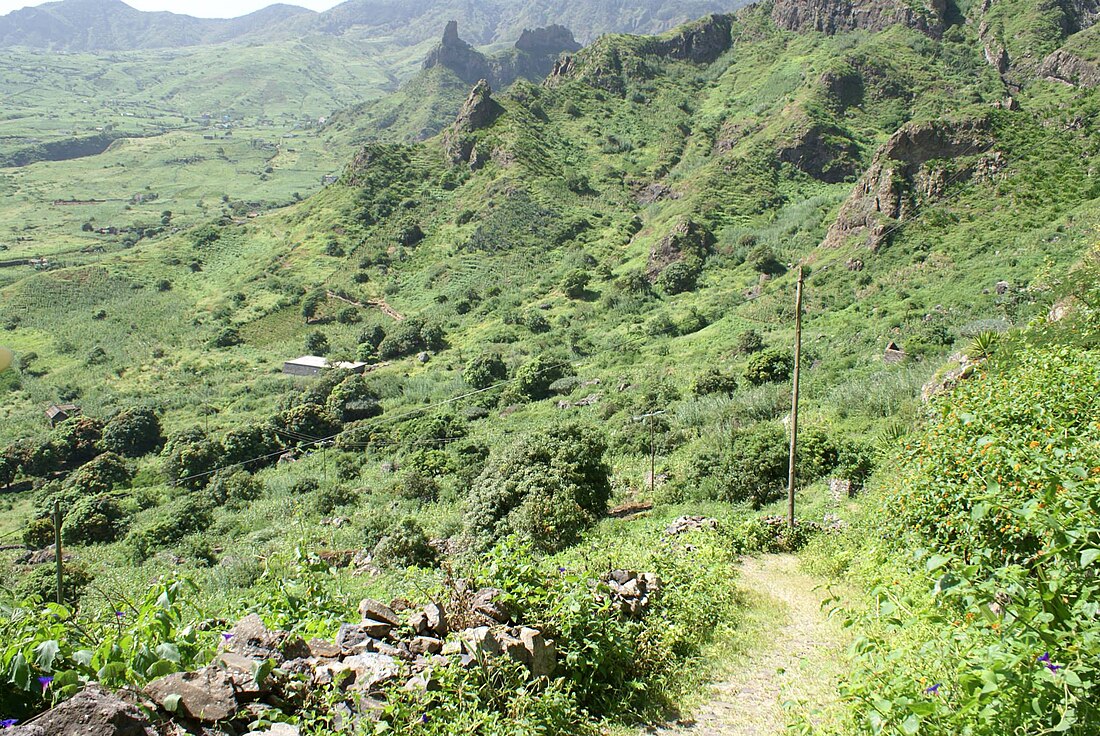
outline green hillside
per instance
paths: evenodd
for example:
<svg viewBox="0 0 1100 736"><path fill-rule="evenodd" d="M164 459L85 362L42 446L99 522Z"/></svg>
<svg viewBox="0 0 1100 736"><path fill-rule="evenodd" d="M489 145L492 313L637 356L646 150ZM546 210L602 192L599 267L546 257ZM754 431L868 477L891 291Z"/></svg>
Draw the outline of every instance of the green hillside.
<svg viewBox="0 0 1100 736"><path fill-rule="evenodd" d="M1100 87L1025 64L1000 68L984 47L984 7L778 1L688 23L661 36L609 35L562 59L544 81L468 89L442 68L429 70L395 96L305 134L357 146L339 166L322 146L267 158L235 131L171 185L202 202L185 219L161 221L158 201L127 204L165 231L88 253L70 243L60 269L18 265L0 270L0 340L15 351L15 369L0 376L0 483L10 484L0 535L39 550L52 542L51 505L64 510L73 624L49 629L34 608L51 591L51 565L28 566L10 549L0 574L14 594L0 658L0 704L22 719L95 679L117 687L201 667L242 632L232 622L255 612L273 629L332 639L363 597L442 603L461 621L476 621L473 591L497 587L514 624L533 626L558 642L558 670L542 678L533 659L439 664L425 685L354 687L277 667L275 690L226 720L242 730L293 720L306 733L332 733L342 713L363 733L596 733L673 719L715 662L772 640L759 598L734 587L738 555L799 549L825 583L837 583L857 641L832 689L834 713L802 722L800 732L982 734L1095 731L1096 629L1089 567L1096 559L1093 405ZM799 267L805 275L797 530L766 519L785 510L795 288ZM1047 58L1058 49L1087 65L1096 58L1094 30L1047 19L1037 4L1012 17L1053 40L1033 53ZM116 143L93 161L163 176L178 133ZM340 370L309 377L284 374L284 362L308 354L368 364L362 377ZM661 592L632 610L613 571L656 572ZM298 168L342 172L317 194L281 207ZM49 427L47 405L78 403L83 416ZM439 135L413 141L438 123L459 88L465 102ZM207 177L234 179L225 201L197 193ZM681 516L716 519L683 537L665 530ZM831 477L869 490L853 500L830 492ZM23 200L28 237L49 218ZM88 172L121 198L130 180ZM984 447L1012 445L990 476ZM966 354L969 369L944 375L950 354ZM69 163L34 165L61 182ZM29 186L4 169L8 192ZM12 255L31 252L12 229Z"/></svg>

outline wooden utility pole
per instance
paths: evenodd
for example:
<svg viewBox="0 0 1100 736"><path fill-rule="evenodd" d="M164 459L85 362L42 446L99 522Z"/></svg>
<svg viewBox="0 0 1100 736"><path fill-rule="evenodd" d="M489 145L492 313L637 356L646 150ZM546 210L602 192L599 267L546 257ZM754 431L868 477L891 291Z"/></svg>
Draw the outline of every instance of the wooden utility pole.
<svg viewBox="0 0 1100 736"><path fill-rule="evenodd" d="M55 546L56 580L56 601L59 605L63 605L64 601L63 596L63 554L61 536L61 528L62 520L59 500L55 500L53 511Z"/></svg>
<svg viewBox="0 0 1100 736"><path fill-rule="evenodd" d="M648 420L649 425L650 463L649 485L650 497L652 498L655 486L655 456L656 452L655 443L655 429L654 422L656 417L663 416L666 412L662 410L635 417L635 421Z"/></svg>
<svg viewBox="0 0 1100 736"><path fill-rule="evenodd" d="M803 287L804 281L803 269L800 264L796 288L794 361L792 391L792 405L790 425L790 444L788 486L788 525L792 530L795 525L795 494L799 397L801 357L801 326Z"/></svg>

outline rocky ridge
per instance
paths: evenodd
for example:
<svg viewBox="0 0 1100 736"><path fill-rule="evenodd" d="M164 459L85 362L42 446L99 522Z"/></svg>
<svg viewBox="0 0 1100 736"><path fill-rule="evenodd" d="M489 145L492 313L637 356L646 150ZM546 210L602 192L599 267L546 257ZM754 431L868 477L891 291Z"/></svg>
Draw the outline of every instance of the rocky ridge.
<svg viewBox="0 0 1100 736"><path fill-rule="evenodd" d="M921 9L904 0L776 0L772 12L772 21L783 30L799 32L815 31L831 35L855 30L881 31L898 24L909 27L936 38L942 35L946 27L946 0L925 0Z"/></svg>
<svg viewBox="0 0 1100 736"><path fill-rule="evenodd" d="M581 48L570 30L560 25L551 25L543 28L525 29L510 52L489 56L481 53L460 37L458 22L453 20L448 22L441 40L428 56L423 65L424 71L443 66L469 85L484 79L495 88L503 89L518 79L524 78L534 81L543 79L551 72L560 54L576 52Z"/></svg>

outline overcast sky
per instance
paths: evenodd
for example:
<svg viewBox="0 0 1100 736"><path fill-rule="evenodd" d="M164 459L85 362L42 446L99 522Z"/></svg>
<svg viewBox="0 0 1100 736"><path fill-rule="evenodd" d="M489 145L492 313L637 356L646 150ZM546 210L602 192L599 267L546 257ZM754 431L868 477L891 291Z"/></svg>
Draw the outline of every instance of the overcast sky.
<svg viewBox="0 0 1100 736"><path fill-rule="evenodd" d="M151 11L164 10L202 17L234 17L258 10L280 0L124 0L128 4L140 10ZM298 5L319 11L328 9L338 4L342 0L281 0L283 3ZM0 16L20 8L44 4L44 2L32 0L0 0Z"/></svg>

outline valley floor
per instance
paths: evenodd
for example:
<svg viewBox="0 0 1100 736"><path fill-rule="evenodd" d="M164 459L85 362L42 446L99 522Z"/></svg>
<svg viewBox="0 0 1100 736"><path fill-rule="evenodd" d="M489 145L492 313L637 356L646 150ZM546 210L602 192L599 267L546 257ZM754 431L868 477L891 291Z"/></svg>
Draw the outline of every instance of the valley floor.
<svg viewBox="0 0 1100 736"><path fill-rule="evenodd" d="M649 731L666 736L768 736L785 733L787 722L798 715L812 723L828 718L834 707L844 636L838 622L829 619L821 604L828 592L820 587L821 581L800 571L797 557L790 555L765 555L746 559L741 568L740 586L754 598L753 607L757 612L758 642L737 659L723 664L720 677L706 697L679 724Z"/></svg>

